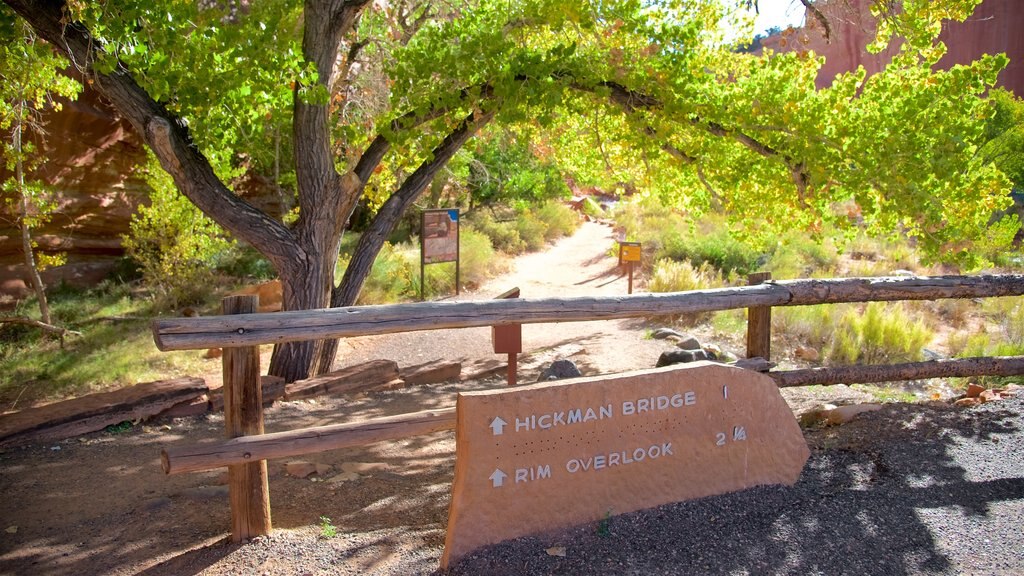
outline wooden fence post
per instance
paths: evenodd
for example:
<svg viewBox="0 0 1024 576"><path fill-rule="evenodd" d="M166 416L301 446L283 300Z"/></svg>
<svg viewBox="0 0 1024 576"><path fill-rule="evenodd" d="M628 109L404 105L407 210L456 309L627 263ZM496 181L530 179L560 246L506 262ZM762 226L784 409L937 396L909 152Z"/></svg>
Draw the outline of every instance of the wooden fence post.
<svg viewBox="0 0 1024 576"><path fill-rule="evenodd" d="M260 355L258 346L224 347L222 359L223 369L225 426L227 438L263 434L264 426L260 377ZM265 459L255 462L228 466L229 491L232 521L232 541L239 542L271 533L271 519L267 468ZM258 296L231 296L222 300L222 310L225 315L256 313L258 305Z"/></svg>
<svg viewBox="0 0 1024 576"><path fill-rule="evenodd" d="M746 340L747 351L746 358L760 357L770 361L771 317L771 306L758 306L748 308L748 320ZM756 272L748 275L748 285L757 285L771 279L771 272Z"/></svg>

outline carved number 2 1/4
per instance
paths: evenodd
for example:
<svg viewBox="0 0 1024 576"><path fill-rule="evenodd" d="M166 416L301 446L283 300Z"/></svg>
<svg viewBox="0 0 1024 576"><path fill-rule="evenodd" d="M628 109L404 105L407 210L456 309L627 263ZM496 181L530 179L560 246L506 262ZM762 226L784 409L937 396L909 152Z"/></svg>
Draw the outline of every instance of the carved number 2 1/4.
<svg viewBox="0 0 1024 576"><path fill-rule="evenodd" d="M742 441L746 440L746 432L744 426L736 426L733 428L732 441ZM727 438L727 434L723 432L716 433L716 446L722 446L726 444Z"/></svg>

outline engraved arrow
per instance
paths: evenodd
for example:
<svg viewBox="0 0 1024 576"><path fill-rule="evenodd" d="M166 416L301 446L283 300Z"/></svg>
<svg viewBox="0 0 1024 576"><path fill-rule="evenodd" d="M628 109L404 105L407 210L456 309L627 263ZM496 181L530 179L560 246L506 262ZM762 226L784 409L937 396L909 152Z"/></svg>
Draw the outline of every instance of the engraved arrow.
<svg viewBox="0 0 1024 576"><path fill-rule="evenodd" d="M504 426L508 424L504 420L499 417L496 417L489 426L492 428L493 435L502 435Z"/></svg>
<svg viewBox="0 0 1024 576"><path fill-rule="evenodd" d="M490 476L489 478L492 482L492 487L496 488L498 487L502 487L503 481L507 476L504 472L497 468Z"/></svg>

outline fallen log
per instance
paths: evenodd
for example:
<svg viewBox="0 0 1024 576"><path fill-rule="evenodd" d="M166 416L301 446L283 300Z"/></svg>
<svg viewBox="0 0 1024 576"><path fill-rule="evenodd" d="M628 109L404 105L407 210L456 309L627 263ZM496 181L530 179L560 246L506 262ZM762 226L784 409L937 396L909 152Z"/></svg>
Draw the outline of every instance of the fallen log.
<svg viewBox="0 0 1024 576"><path fill-rule="evenodd" d="M454 429L456 421L455 408L449 408L378 418L366 421L323 426L250 436L246 436L204 444L163 449L161 453L161 464L165 474L175 474L202 470L275 458L282 458L370 444L377 442L427 434L444 430Z"/></svg>
<svg viewBox="0 0 1024 576"><path fill-rule="evenodd" d="M347 367L343 369L309 379L293 382L285 387L285 398L290 401L324 395L333 395L348 394L369 391L399 378L399 372L397 363L390 360L375 360L365 363Z"/></svg>
<svg viewBox="0 0 1024 576"><path fill-rule="evenodd" d="M0 416L0 447L16 446L33 442L58 440L100 430L125 421L135 421L155 416L172 407L207 393L208 387L203 379L194 377L184 377L175 379L144 383L109 392L97 393L28 409Z"/></svg>
<svg viewBox="0 0 1024 576"><path fill-rule="evenodd" d="M986 376L1011 376L1024 374L1024 356L1011 356L1009 357L984 357L957 359L946 359L888 365L864 365L827 367L766 373L776 381L780 388L785 387L883 382L927 379L934 378Z"/></svg>
<svg viewBox="0 0 1024 576"><path fill-rule="evenodd" d="M284 378L270 375L264 375L260 377L262 392L262 403L264 407L268 407L276 401L285 397L286 390L286 386ZM214 412L222 411L224 408L224 401L223 388L212 389L209 395L209 409Z"/></svg>
<svg viewBox="0 0 1024 576"><path fill-rule="evenodd" d="M459 380L462 369L462 362L436 361L407 367L400 370L400 378L405 381L407 386L411 386L440 383Z"/></svg>

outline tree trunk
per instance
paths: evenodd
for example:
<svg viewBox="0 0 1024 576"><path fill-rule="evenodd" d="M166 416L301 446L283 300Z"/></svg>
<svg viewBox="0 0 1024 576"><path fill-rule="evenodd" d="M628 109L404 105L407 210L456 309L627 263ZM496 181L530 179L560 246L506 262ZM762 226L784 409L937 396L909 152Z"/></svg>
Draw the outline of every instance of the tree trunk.
<svg viewBox="0 0 1024 576"><path fill-rule="evenodd" d="M369 227L361 236L340 284L333 291L330 301L331 307L350 306L354 304L378 254L387 238L393 231L401 217L427 185L474 133L489 122L494 116L493 111L477 117L473 115L468 117L434 149L432 155L418 167L388 199L380 209ZM331 370L336 356L338 340L325 340L317 353L314 373L321 374Z"/></svg>
<svg viewBox="0 0 1024 576"><path fill-rule="evenodd" d="M25 102L21 101L17 106L18 110L12 132L12 145L16 159L15 166L15 173L19 198L19 224L26 271L29 277L37 298L41 319L44 324L52 325L51 317L45 292L45 288L37 267L32 248L30 229L28 222L29 216L29 199L25 184L24 169L22 154L22 133L24 125L23 119Z"/></svg>

